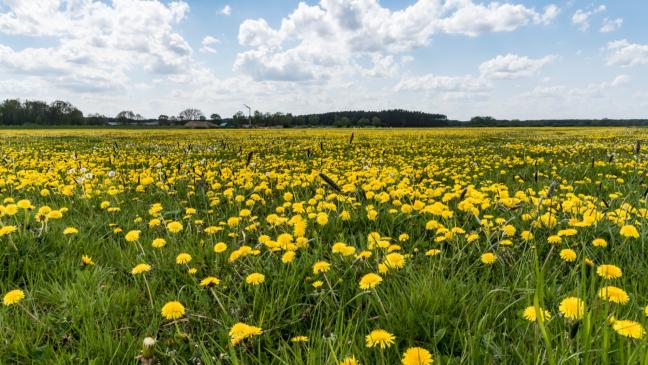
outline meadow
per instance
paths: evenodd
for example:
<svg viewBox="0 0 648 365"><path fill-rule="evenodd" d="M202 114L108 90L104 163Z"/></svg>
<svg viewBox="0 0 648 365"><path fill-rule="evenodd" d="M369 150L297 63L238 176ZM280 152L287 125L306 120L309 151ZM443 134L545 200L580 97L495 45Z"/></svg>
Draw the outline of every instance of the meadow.
<svg viewBox="0 0 648 365"><path fill-rule="evenodd" d="M648 347L645 334L648 311L648 263L646 259L648 171L648 130L637 128L548 128L344 130L0 130L0 338L1 364L366 364L648 364Z"/></svg>

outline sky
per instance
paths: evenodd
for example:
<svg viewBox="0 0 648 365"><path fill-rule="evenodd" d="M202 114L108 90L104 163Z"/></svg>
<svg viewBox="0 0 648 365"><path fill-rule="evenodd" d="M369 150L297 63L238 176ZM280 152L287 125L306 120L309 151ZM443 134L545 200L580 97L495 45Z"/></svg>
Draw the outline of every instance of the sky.
<svg viewBox="0 0 648 365"><path fill-rule="evenodd" d="M512 119L571 118L648 118L648 0L596 1L572 0L401 0L241 1L201 0L169 1L149 0L0 0L0 99L67 100L85 112L113 116L125 109L147 116L176 115L186 108L198 108L208 116L215 112L226 118L249 105L256 110L299 114L346 110L378 110L398 108L445 114L451 119L465 120L478 115Z"/></svg>

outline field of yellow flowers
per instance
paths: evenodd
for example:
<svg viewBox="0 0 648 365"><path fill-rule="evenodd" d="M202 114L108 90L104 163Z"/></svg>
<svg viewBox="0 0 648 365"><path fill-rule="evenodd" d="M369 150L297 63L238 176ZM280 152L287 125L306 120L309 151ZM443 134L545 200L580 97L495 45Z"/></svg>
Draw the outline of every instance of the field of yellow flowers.
<svg viewBox="0 0 648 365"><path fill-rule="evenodd" d="M38 363L47 364L405 364L648 364L645 330L648 315L647 200L648 153L640 144L648 138L648 129L521 128L517 129L180 131L176 130L0 130L0 294L0 364Z"/></svg>

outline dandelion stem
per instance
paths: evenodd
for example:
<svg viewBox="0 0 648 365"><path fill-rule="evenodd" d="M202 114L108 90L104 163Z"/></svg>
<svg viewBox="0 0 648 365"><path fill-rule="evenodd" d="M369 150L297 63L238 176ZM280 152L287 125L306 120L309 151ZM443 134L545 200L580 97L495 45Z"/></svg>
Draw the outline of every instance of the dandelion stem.
<svg viewBox="0 0 648 365"><path fill-rule="evenodd" d="M148 282L145 275L142 275L146 286L149 299L150 303L152 309L154 309L154 306L150 289Z"/></svg>
<svg viewBox="0 0 648 365"><path fill-rule="evenodd" d="M387 313L385 308L376 290L374 288L372 291L376 298L379 304L381 309L384 316L387 317Z"/></svg>
<svg viewBox="0 0 648 365"><path fill-rule="evenodd" d="M210 290L216 301L223 312L224 314L228 314L228 313L224 306L213 289L214 288L210 288Z"/></svg>
<svg viewBox="0 0 648 365"><path fill-rule="evenodd" d="M35 321L41 325L43 325L45 324L41 321L25 307L22 304L18 303L18 306Z"/></svg>
<svg viewBox="0 0 648 365"><path fill-rule="evenodd" d="M336 297L331 284L326 274L324 274L324 277L327 284L331 293L333 299L337 307L339 304Z"/></svg>

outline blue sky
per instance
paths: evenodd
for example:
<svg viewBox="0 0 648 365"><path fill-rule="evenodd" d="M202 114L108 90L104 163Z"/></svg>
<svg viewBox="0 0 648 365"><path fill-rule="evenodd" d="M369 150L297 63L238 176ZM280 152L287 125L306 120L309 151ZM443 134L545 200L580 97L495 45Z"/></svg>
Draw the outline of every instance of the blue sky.
<svg viewBox="0 0 648 365"><path fill-rule="evenodd" d="M0 98L11 98L70 101L85 112L113 115L125 108L152 118L160 114L175 115L188 106L198 108L208 115L215 112L227 117L242 109L243 102L263 112L311 113L338 110L404 108L445 114L454 119L467 119L476 115L490 115L500 118L648 118L648 29L643 18L648 12L648 2L643 0L605 1L426 0L392 1L362 0L270 1L44 0L0 0Z"/></svg>

